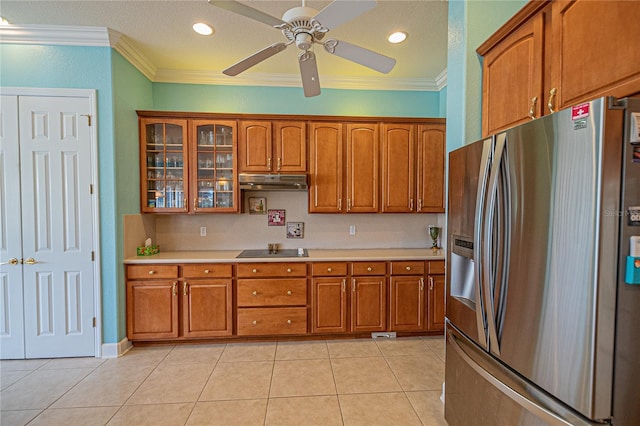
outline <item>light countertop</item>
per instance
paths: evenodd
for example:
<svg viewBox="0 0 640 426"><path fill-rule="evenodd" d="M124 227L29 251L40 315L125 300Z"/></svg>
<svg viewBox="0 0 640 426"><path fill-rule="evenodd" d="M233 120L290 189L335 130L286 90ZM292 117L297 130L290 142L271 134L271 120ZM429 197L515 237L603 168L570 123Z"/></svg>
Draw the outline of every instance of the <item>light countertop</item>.
<svg viewBox="0 0 640 426"><path fill-rule="evenodd" d="M308 257L281 257L259 258L236 258L242 250L193 251L183 251L163 252L150 256L140 256L124 258L124 264L173 263L229 263L272 262L311 262L334 261L382 261L405 260L444 260L445 252L441 248L436 254L429 248L405 249L393 248L391 249L308 249Z"/></svg>

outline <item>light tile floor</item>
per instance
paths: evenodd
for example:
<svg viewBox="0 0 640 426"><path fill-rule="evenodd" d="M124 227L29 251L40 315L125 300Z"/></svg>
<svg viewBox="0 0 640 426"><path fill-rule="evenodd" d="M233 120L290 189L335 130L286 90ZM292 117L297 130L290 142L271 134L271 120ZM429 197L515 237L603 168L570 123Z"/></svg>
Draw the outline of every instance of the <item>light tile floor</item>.
<svg viewBox="0 0 640 426"><path fill-rule="evenodd" d="M119 359L74 358L65 359L0 361L0 425L224 425L368 425L445 425L440 397L444 373L444 343L442 338L419 337L378 340L364 339L353 340L164 346L133 349Z"/></svg>

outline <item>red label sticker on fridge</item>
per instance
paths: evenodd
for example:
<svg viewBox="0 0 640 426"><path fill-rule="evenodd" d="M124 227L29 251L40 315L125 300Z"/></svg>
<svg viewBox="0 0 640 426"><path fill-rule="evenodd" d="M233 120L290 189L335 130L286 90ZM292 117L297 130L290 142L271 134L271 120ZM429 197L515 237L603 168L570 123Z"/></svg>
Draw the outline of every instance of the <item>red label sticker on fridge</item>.
<svg viewBox="0 0 640 426"><path fill-rule="evenodd" d="M574 106L572 108L572 120L576 120L588 117L589 115L589 111L590 105L589 103L585 103L580 105Z"/></svg>

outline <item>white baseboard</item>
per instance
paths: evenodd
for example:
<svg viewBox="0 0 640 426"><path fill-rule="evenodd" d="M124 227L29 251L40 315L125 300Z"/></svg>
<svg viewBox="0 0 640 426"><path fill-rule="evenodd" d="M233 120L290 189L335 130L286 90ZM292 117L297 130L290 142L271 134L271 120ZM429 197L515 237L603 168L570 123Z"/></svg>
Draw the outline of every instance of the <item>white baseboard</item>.
<svg viewBox="0 0 640 426"><path fill-rule="evenodd" d="M117 343L107 343L102 345L102 358L115 358L119 357L123 355L127 352L133 347L130 341L126 337Z"/></svg>

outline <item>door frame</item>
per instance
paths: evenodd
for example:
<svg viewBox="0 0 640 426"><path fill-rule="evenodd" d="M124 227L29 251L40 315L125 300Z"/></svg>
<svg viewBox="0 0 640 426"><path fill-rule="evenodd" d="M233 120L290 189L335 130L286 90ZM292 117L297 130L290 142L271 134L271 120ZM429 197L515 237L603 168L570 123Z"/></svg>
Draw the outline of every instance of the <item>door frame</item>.
<svg viewBox="0 0 640 426"><path fill-rule="evenodd" d="M67 97L88 98L90 104L92 125L90 130L91 134L91 182L93 186L92 209L92 222L93 244L92 250L95 254L93 265L94 300L94 314L96 321L94 333L94 356L99 359L102 355L102 324L101 291L100 221L99 198L99 190L98 145L98 121L96 93L96 89L37 88L18 87L0 87L0 95L46 97Z"/></svg>

